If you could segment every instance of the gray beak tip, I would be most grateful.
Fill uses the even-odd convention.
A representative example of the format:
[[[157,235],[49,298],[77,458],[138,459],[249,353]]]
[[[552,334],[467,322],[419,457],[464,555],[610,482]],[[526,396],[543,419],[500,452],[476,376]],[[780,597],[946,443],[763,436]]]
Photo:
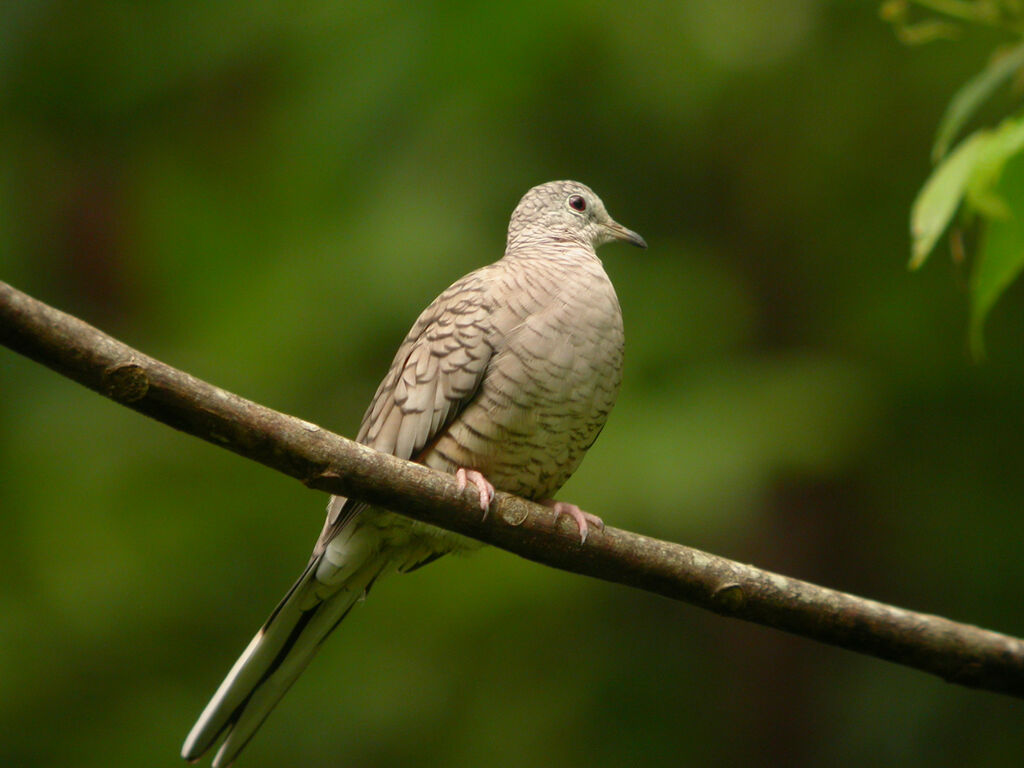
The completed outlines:
[[[611,239],[622,241],[643,249],[647,249],[647,244],[643,237],[637,233],[624,227],[616,222],[612,222],[606,227],[610,235]]]

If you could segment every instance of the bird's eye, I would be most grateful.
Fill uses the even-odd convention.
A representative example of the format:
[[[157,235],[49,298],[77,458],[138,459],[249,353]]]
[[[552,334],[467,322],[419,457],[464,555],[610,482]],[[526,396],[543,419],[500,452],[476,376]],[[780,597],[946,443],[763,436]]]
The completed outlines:
[[[572,195],[568,200],[569,207],[578,212],[582,212],[586,210],[586,201],[581,195]]]

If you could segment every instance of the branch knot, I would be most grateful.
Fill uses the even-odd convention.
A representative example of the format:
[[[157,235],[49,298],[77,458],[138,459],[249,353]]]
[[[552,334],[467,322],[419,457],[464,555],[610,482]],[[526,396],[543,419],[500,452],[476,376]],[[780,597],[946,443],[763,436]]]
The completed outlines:
[[[102,382],[103,392],[106,396],[118,402],[129,403],[137,402],[147,395],[150,384],[149,377],[143,366],[135,362],[124,362],[107,367],[103,372]]]

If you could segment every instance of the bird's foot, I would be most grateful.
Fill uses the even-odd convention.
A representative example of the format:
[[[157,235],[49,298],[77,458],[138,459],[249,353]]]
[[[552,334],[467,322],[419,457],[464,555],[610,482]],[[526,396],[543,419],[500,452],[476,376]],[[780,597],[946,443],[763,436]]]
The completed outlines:
[[[479,496],[479,504],[483,512],[483,519],[485,520],[489,511],[489,507],[495,495],[495,488],[481,473],[475,470],[459,467],[455,474],[459,491],[463,491],[470,482],[477,488]]]
[[[603,520],[597,516],[582,510],[574,504],[547,499],[540,502],[554,511],[556,527],[559,517],[564,514],[568,516],[574,520],[578,528],[582,545],[586,542],[591,525],[603,530],[605,526]]]

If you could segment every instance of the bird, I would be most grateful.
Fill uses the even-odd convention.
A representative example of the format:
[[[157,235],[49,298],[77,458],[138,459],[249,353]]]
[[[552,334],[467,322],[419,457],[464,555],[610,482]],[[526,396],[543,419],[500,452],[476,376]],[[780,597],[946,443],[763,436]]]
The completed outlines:
[[[578,466],[603,427],[616,398],[622,377],[624,334],[620,303],[595,248],[616,240],[646,249],[644,238],[613,220],[598,196],[583,183],[565,180],[543,183],[527,191],[511,214],[504,257],[457,280],[422,312],[399,347],[362,420],[357,440],[369,447],[455,475],[460,490],[474,489],[484,516],[497,489],[545,504],[575,522],[583,546],[592,527],[604,527],[600,518],[553,497]],[[183,743],[182,758],[195,763],[223,737],[212,764],[216,768],[230,766],[326,639],[381,575],[412,571],[448,553],[480,546],[473,540],[356,500],[332,495],[324,525],[305,569],[232,667]]]

